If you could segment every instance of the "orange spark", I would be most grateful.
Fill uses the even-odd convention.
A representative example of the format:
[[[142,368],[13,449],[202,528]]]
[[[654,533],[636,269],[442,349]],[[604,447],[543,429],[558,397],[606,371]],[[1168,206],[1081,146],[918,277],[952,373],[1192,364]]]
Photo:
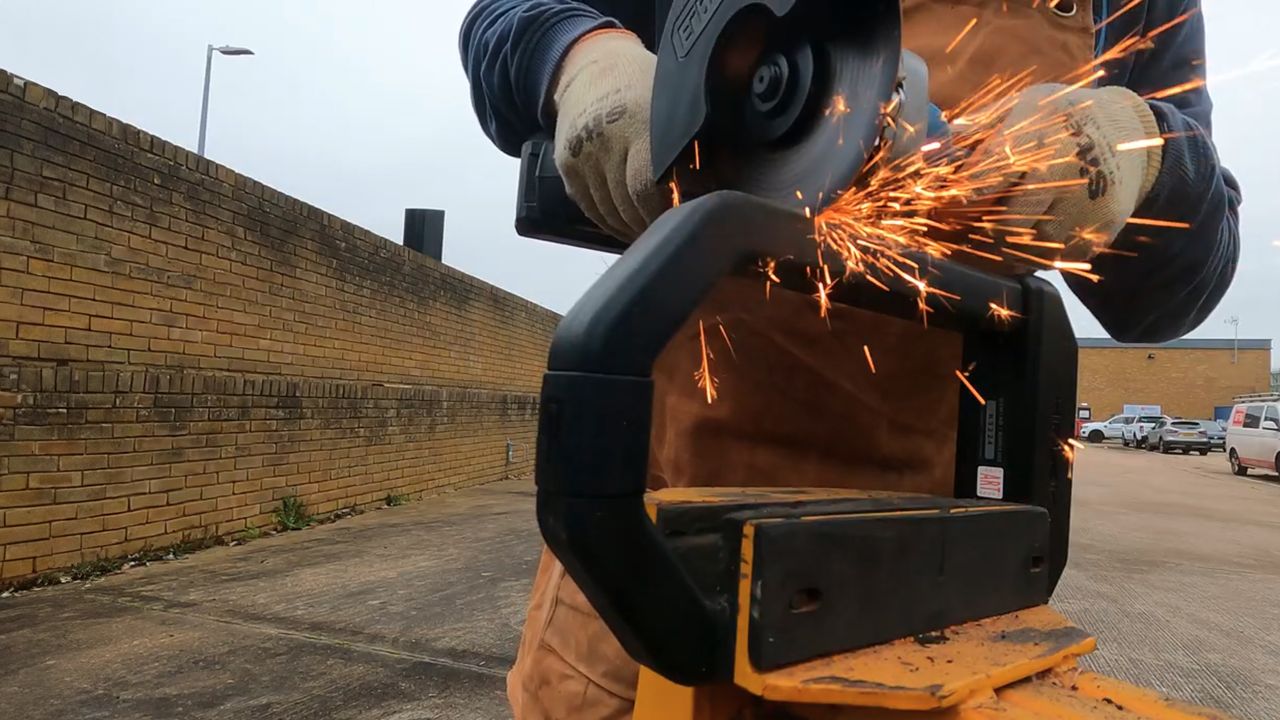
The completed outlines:
[[[1131,0],[1127,4],[1095,26],[1094,29],[1095,32],[1103,28],[1112,22],[1141,4],[1145,0]]]
[[[1187,229],[1191,227],[1189,223],[1184,222],[1145,218],[1132,217],[1127,220],[1127,224],[1169,228],[1182,229]]]
[[[829,291],[831,288],[831,283],[825,283],[821,280],[815,280],[817,291],[814,296],[819,301],[820,311],[820,317],[827,318],[831,307],[831,303],[828,296]]]
[[[1106,75],[1105,70],[1100,69],[1080,80],[1075,83],[1065,86],[1060,90],[1040,100],[1038,105],[1044,105],[1075,90],[1090,84]]]
[[[869,346],[864,344],[863,348],[866,359],[871,372],[873,375],[876,374],[876,369]]]
[[[1053,181],[1038,183],[1026,184],[1017,186],[1016,191],[1019,192],[1030,190],[1048,189],[1060,187],[1068,187],[1088,184],[1089,180],[1088,178],[1077,179],[1061,181]]]
[[[700,170],[701,165],[700,160],[700,150],[699,143],[696,139],[693,141],[694,159],[694,170]]]
[[[1052,265],[1055,269],[1064,270],[1080,270],[1087,271],[1092,269],[1092,265],[1088,262],[1072,261],[1053,261]]]
[[[1163,146],[1166,140],[1162,137],[1156,137],[1120,143],[1116,145],[1116,151],[1125,151],[1146,148]]]
[[[986,405],[986,400],[978,392],[970,382],[964,373],[959,370],[954,370],[955,374],[961,382],[981,405]]]
[[[997,321],[1007,323],[1013,319],[1022,316],[1004,305],[998,304],[993,301],[989,301],[989,315],[994,317]]]
[[[718,382],[711,373],[710,362],[714,357],[707,344],[703,322],[699,319],[699,336],[701,348],[701,364],[699,369],[693,374],[698,388],[704,390],[707,405],[713,404],[717,396],[716,386]]]
[[[1184,83],[1150,93],[1141,97],[1147,100],[1157,100],[1166,98],[1203,87],[1206,83],[1205,79],[1199,78]]]
[[[681,203],[681,196],[678,184],[674,178],[669,183],[672,200],[672,207],[679,207]]]
[[[973,28],[978,23],[978,18],[974,17],[968,22],[964,28],[951,42],[946,48],[944,54],[949,54]]]
[[[775,273],[777,261],[771,258],[767,258],[760,261],[759,268],[765,276],[765,291],[766,300],[770,299],[771,289],[771,285],[782,283]]]
[[[835,95],[825,114],[837,119],[841,116],[848,114],[851,110],[847,104],[845,97],[842,95]]]
[[[873,277],[868,275],[865,279],[882,290],[888,292],[892,290],[882,282]],[[1277,242],[1277,245],[1280,245],[1280,242]]]
[[[722,320],[718,316],[717,319],[719,330],[733,358],[736,359],[736,353]]]

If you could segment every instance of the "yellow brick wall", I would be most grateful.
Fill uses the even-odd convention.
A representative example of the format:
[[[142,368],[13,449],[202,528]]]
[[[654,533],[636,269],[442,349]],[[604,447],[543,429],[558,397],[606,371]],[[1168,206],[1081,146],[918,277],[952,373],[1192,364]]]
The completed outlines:
[[[298,494],[315,514],[379,501],[389,494],[410,494],[529,473],[538,387],[556,315],[71,100],[0,71],[0,580],[203,535],[266,525],[283,495]]]
[[[1231,404],[1233,395],[1268,391],[1271,359],[1269,350],[1239,350],[1238,363],[1233,363],[1233,351],[1229,349],[1122,348],[1080,348],[1079,353],[1078,376],[1078,401],[1091,404],[1094,420],[1102,420],[1120,412],[1124,404],[1159,404],[1166,415],[1196,418],[1212,418],[1214,406]]]

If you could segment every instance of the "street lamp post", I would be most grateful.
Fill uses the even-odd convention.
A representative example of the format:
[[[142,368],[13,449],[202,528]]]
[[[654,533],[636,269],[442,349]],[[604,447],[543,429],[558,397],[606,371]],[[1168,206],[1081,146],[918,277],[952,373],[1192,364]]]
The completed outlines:
[[[1238,329],[1240,321],[1238,315],[1232,315],[1224,321],[1227,324],[1232,325],[1234,329],[1233,344],[1233,364],[1238,364]]]
[[[254,55],[253,51],[247,48],[231,46],[213,46],[209,44],[206,51],[206,64],[204,76],[202,104],[198,140],[198,155],[204,156],[205,152],[207,123],[211,76],[212,57],[215,52],[229,56]]]

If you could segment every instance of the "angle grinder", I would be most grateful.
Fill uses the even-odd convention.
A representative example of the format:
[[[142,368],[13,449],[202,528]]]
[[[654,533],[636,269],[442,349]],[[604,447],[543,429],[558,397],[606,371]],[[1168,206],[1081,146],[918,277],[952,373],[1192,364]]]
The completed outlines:
[[[651,111],[651,150],[655,182],[665,185],[674,181],[686,200],[717,190],[735,190],[793,207],[819,210],[854,185],[875,158],[896,157],[922,144],[928,115],[927,70],[921,59],[901,49],[901,14],[899,0],[852,2],[832,0],[689,0],[674,3],[660,27]],[[592,224],[568,197],[555,166],[551,141],[537,137],[523,147],[516,228],[522,236],[612,252],[621,252],[628,246]]]

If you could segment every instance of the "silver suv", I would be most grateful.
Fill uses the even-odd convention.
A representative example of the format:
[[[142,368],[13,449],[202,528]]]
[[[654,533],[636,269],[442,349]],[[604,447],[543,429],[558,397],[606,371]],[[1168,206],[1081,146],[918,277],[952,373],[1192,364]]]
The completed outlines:
[[[1158,415],[1144,415],[1138,417],[1136,421],[1122,427],[1122,444],[1126,447],[1142,448],[1148,445],[1148,433],[1161,423],[1166,423],[1171,419],[1166,416]]]

